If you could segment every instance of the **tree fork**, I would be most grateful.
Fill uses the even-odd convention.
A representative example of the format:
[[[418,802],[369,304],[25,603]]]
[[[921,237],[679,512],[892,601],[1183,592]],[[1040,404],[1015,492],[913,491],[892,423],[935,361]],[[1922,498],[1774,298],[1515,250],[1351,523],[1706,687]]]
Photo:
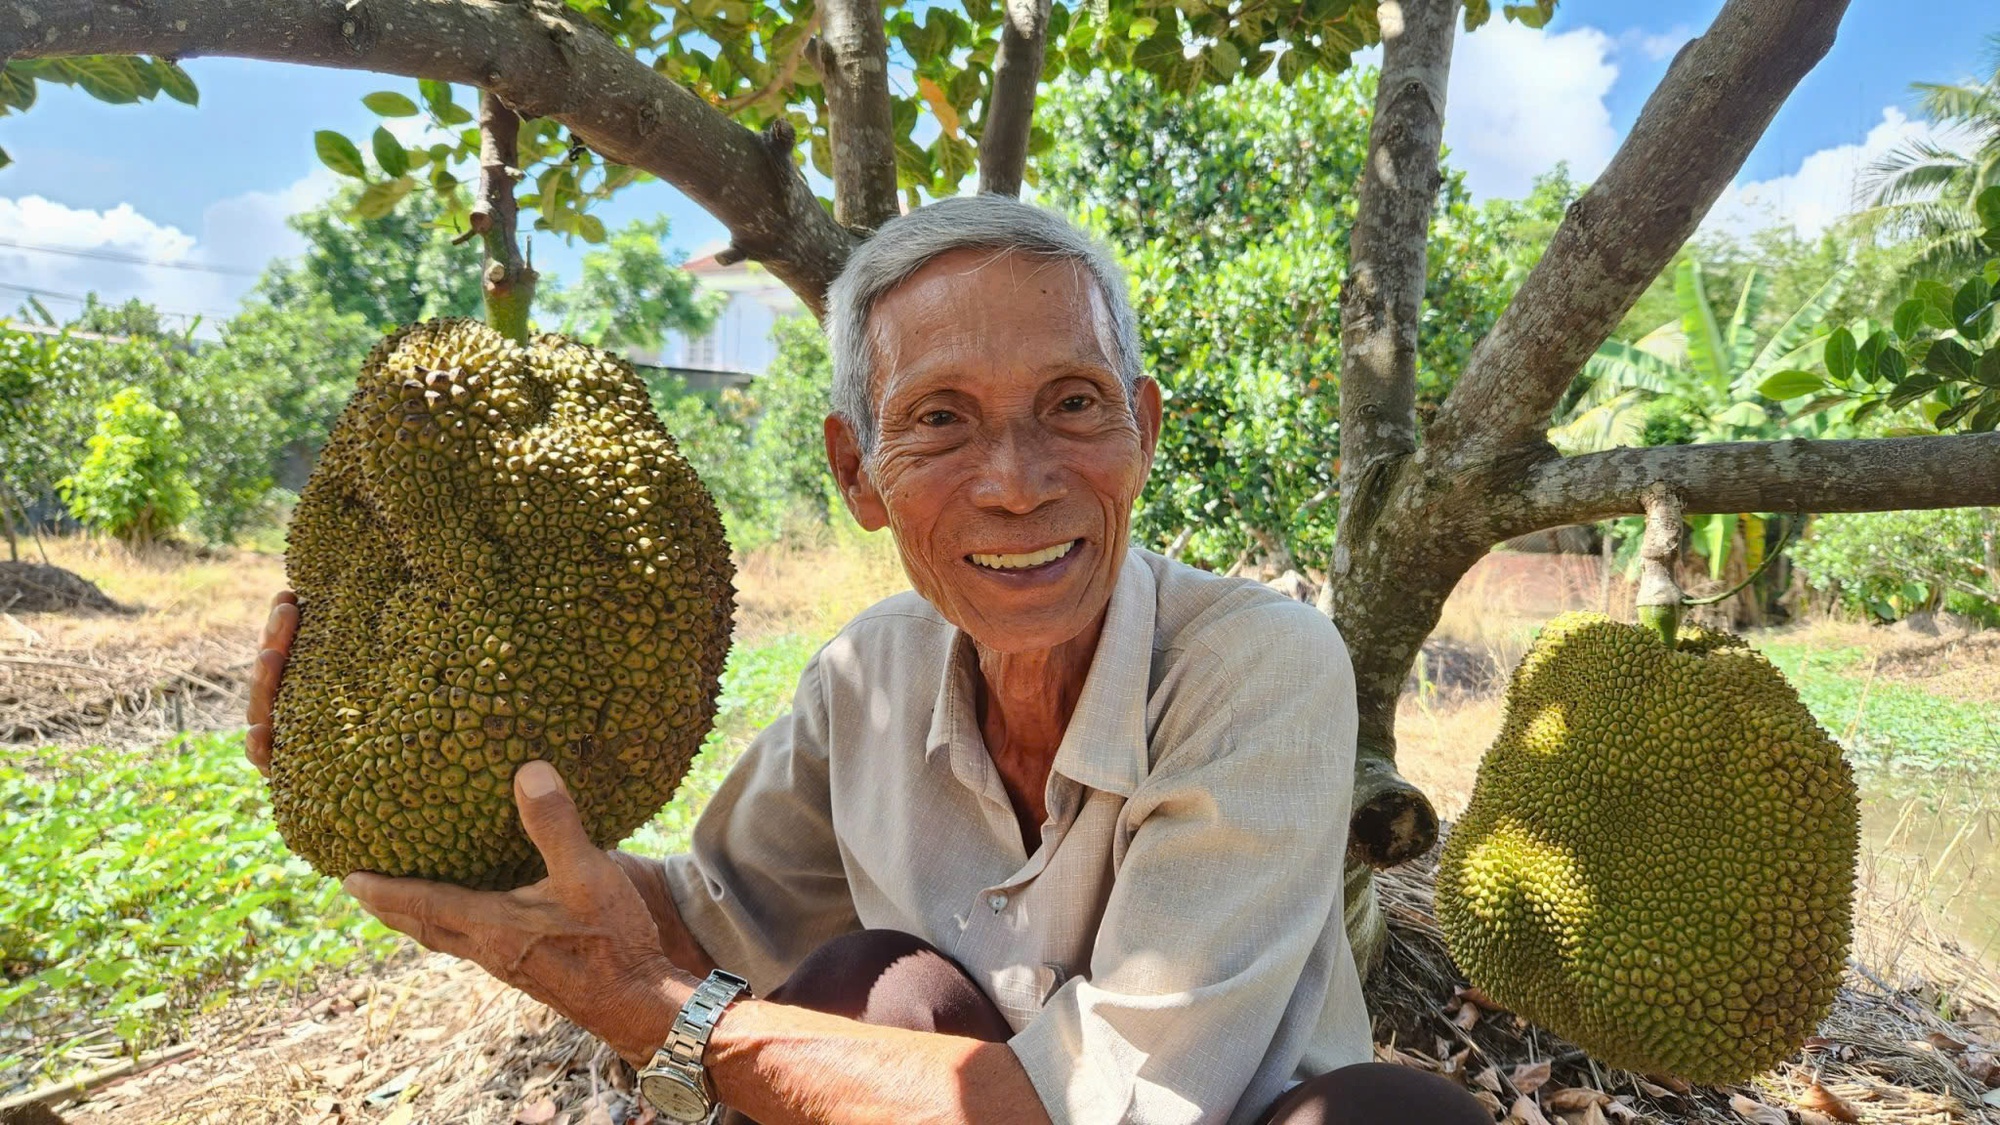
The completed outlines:
[[[518,135],[521,118],[488,89],[480,91],[479,125],[481,141],[479,195],[471,214],[472,231],[481,237],[485,253],[482,287],[489,326],[511,339],[525,344],[538,276],[524,258],[517,238],[518,214],[515,185],[520,176],[518,165]]]

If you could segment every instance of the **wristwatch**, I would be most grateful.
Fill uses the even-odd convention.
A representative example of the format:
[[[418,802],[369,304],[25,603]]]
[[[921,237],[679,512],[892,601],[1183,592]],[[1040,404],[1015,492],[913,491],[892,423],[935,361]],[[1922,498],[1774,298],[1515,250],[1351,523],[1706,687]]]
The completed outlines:
[[[715,1091],[703,1062],[706,1045],[723,1011],[749,988],[747,980],[717,968],[700,984],[679,1012],[666,1041],[637,1076],[638,1087],[645,1100],[671,1122],[691,1123],[707,1121],[716,1104]]]

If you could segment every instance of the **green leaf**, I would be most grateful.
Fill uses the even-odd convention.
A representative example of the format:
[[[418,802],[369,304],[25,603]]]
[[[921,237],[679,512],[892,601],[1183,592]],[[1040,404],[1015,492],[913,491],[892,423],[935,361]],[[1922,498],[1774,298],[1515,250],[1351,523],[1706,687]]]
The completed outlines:
[[[1736,527],[1737,515],[1728,513],[1697,515],[1690,520],[1709,564],[1710,578],[1714,580],[1719,579],[1726,565],[1728,549]]]
[[[1774,333],[1765,346],[1750,363],[1747,372],[1749,378],[1755,378],[1766,370],[1774,367],[1807,340],[1824,320],[1843,293],[1853,274],[1852,268],[1843,266],[1816,290]],[[1756,315],[1754,309],[1750,317],[1753,323]]]
[[[1221,82],[1226,82],[1235,77],[1241,66],[1241,54],[1234,44],[1224,39],[1219,39],[1207,47],[1204,54],[1210,73]]]
[[[1904,300],[1897,308],[1892,319],[1893,330],[1898,337],[1905,340],[1912,339],[1923,326],[1925,302],[1920,299],[1914,297]]]
[[[354,206],[354,214],[363,219],[379,219],[389,214],[395,207],[416,185],[414,179],[404,176],[396,179],[370,184],[359,196]]]
[[[139,100],[149,84],[139,73],[135,60],[129,57],[109,56],[91,56],[66,60],[68,70],[76,85],[97,99],[113,104],[129,104]]]
[[[1690,362],[1703,381],[1716,391],[1729,389],[1733,373],[1727,367],[1729,354],[1719,326],[1707,298],[1700,265],[1694,258],[1682,258],[1675,274],[1675,294],[1681,310],[1682,324]]]
[[[1948,380],[1957,381],[1970,381],[1977,366],[1978,357],[1957,340],[1947,337],[1936,341],[1925,356],[1924,365],[1926,369]]]
[[[1982,278],[1975,277],[1965,282],[1954,295],[1952,313],[1956,328],[1962,335],[1975,340],[1983,338],[1990,327],[1992,300],[1989,289]]]
[[[575,224],[575,232],[585,241],[592,244],[602,244],[608,238],[602,219],[592,214],[584,214],[577,217]]]
[[[391,177],[401,177],[409,170],[410,162],[408,154],[402,145],[386,128],[378,127],[372,137],[372,149],[378,165],[384,174]]]
[[[411,99],[402,93],[391,91],[378,91],[362,97],[363,104],[372,111],[384,117],[408,117],[417,115],[420,109]]]
[[[1983,225],[1989,231],[2000,229],[2000,183],[1984,188],[1975,200],[1975,211]]]
[[[1801,370],[1786,370],[1777,372],[1768,377],[1759,385],[1757,392],[1764,397],[1780,402],[1820,391],[1826,387],[1825,381],[1817,374]]]
[[[2000,346],[1985,351],[1979,358],[1972,375],[1973,381],[1989,387],[2000,387]]]
[[[1150,36],[1135,47],[1133,55],[1133,65],[1138,68],[1161,76],[1183,61],[1183,49],[1171,19]]]
[[[1951,331],[1955,325],[1952,311],[1956,294],[1947,286],[1934,280],[1926,279],[1915,283],[1913,290],[1915,297],[1925,303],[1924,318],[1926,323],[1941,331]]]
[[[1826,368],[1833,382],[1846,385],[1852,378],[1857,348],[1852,333],[1845,327],[1837,328],[1829,337],[1824,351]]]
[[[1967,419],[1965,429],[1972,432],[1990,432],[2000,427],[2000,392],[1989,390],[1981,395],[1982,405]]]
[[[1885,347],[1878,358],[1875,373],[1877,379],[1893,385],[1899,384],[1907,377],[1908,365],[1906,358],[1901,351],[1893,347]]]
[[[12,159],[6,152],[4,148],[0,148],[0,169],[3,169],[12,163]]]
[[[314,137],[315,150],[322,163],[335,172],[351,177],[365,179],[366,171],[359,151],[353,142],[340,133],[332,130],[318,130]]]
[[[166,59],[155,59],[153,66],[162,92],[177,101],[192,106],[198,105],[199,99],[198,91],[192,79],[176,62]]]
[[[1945,381],[1935,374],[1925,372],[1911,376],[1899,385],[1887,398],[1885,404],[1890,409],[1898,409],[1918,400],[1943,385]]]

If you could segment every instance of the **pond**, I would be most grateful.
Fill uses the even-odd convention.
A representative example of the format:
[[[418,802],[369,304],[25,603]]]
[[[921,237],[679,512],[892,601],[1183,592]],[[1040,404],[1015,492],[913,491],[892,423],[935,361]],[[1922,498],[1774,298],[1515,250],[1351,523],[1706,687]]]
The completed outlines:
[[[1968,953],[1988,964],[2000,963],[2000,770],[1917,776],[1882,773],[1861,775],[1864,866],[1861,875],[1871,900],[1921,908],[1896,912],[1904,925],[1931,924],[1960,943]]]

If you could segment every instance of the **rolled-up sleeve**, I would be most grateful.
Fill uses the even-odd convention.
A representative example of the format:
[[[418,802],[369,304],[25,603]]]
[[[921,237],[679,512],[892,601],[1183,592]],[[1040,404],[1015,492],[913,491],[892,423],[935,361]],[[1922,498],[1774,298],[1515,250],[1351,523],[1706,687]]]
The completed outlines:
[[[666,884],[689,931],[716,963],[747,978],[759,995],[773,990],[809,952],[832,937],[859,928],[835,836],[829,794],[827,712],[818,655],[803,671],[791,711],[761,732],[727,776],[694,826],[690,851],[665,860]]]
[[[1315,1062],[1359,1062],[1367,1056],[1367,1028],[1358,979],[1341,924],[1342,870],[1352,786],[1356,716],[1353,680],[1345,645],[1323,616],[1314,625],[1289,610],[1274,610],[1264,629],[1188,662],[1188,677],[1154,731],[1155,766],[1125,804],[1126,843],[1086,973],[1067,981],[1011,1043],[1055,1122],[1160,1124],[1252,1121],[1279,1095],[1324,1018],[1351,1020],[1354,1058]]]

